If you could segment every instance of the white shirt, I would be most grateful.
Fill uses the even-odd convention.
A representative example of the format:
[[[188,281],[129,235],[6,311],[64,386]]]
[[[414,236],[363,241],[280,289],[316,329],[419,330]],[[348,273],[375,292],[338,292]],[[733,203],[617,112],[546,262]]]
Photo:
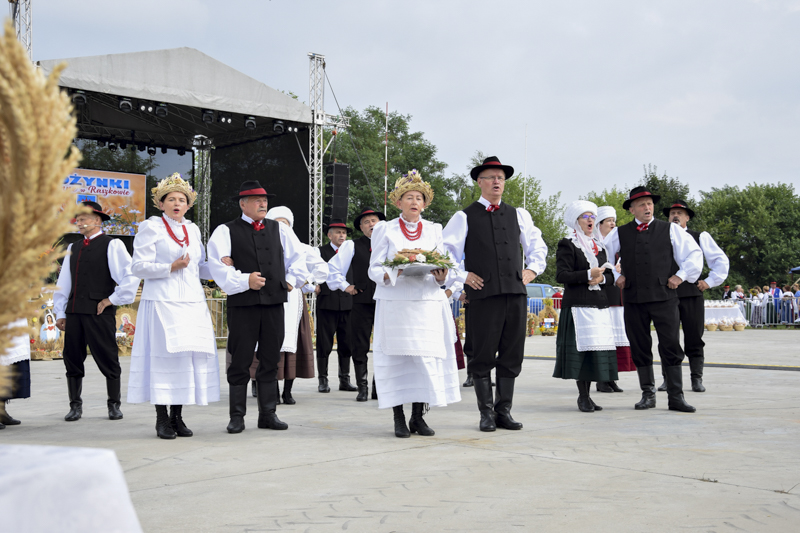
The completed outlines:
[[[250,290],[249,281],[250,273],[244,273],[234,267],[229,267],[222,263],[221,258],[231,256],[231,248],[230,231],[227,225],[221,224],[214,231],[208,242],[208,258],[209,268],[213,279],[218,286],[229,295],[238,294]],[[286,282],[294,287],[303,287],[309,275],[306,265],[305,253],[300,242],[292,230],[284,224],[278,223],[280,234],[280,240],[284,256],[285,276]],[[254,220],[242,213],[242,219],[250,225]]]
[[[698,279],[702,271],[703,263],[703,252],[695,240],[677,224],[670,223],[670,240],[672,245],[673,257],[679,269],[674,275],[685,281],[693,283]],[[603,243],[606,248],[608,257],[613,259],[620,250],[617,226],[605,238]],[[622,275],[614,269],[613,273],[616,281]],[[635,224],[640,225],[641,221],[635,219]],[[649,226],[652,221],[647,224]]]
[[[520,243],[523,249],[526,263],[526,269],[532,270],[537,276],[542,274],[546,267],[547,247],[542,238],[541,230],[534,225],[530,214],[526,209],[516,208],[518,225],[520,230]],[[443,233],[444,249],[454,261],[460,261],[464,254],[464,248],[469,229],[468,228],[467,217],[464,211],[457,211],[444,229]],[[468,272],[462,269],[455,268],[451,271],[454,279],[463,284],[466,280]],[[487,207],[492,204],[482,196],[478,202]]]
[[[328,262],[329,269],[328,286],[331,290],[344,290],[351,285],[346,279],[346,275],[351,265],[354,254],[354,242],[351,240],[347,240],[337,249],[331,242],[331,246],[338,252]]]
[[[131,258],[121,240],[112,238],[107,249],[108,266],[112,279],[118,284],[114,291],[108,298],[113,306],[132,304],[135,298],[140,279],[131,274]],[[72,243],[67,250],[57,282],[57,288],[53,295],[54,310],[57,319],[66,318],[66,308],[71,288],[70,255],[72,250]],[[101,231],[89,237],[90,241],[104,233]]]
[[[305,252],[306,267],[310,274],[310,278],[302,287],[302,293],[309,293],[315,291],[315,285],[319,285],[326,282],[329,277],[329,265],[322,258],[319,252],[319,249],[303,243],[300,244]]]
[[[700,247],[703,253],[705,260],[709,267],[710,271],[705,281],[711,289],[712,288],[721,285],[727,277],[729,272],[730,264],[728,257],[717,244],[708,232],[703,231],[700,235]]]

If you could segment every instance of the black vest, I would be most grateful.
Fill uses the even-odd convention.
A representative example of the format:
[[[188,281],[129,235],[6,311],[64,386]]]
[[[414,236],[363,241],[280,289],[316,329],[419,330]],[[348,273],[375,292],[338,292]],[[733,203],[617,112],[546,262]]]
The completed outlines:
[[[108,264],[108,248],[113,238],[103,233],[91,240],[89,246],[84,246],[83,241],[78,241],[73,244],[70,259],[71,289],[66,309],[66,313],[89,314],[97,315],[97,304],[114,293],[116,283],[111,275]],[[107,315],[113,315],[117,312],[114,305],[105,308],[102,314]]]
[[[369,303],[374,304],[374,295],[376,283],[369,278],[368,273],[369,265],[371,254],[371,239],[363,236],[354,242],[354,256],[348,274],[352,274],[354,287],[359,291],[353,298],[353,301],[357,303]]]
[[[647,231],[639,232],[635,220],[618,228],[622,269],[626,279],[623,298],[625,302],[640,303],[663,301],[677,297],[677,290],[669,289],[667,285],[668,279],[680,269],[673,259],[673,250],[670,238],[670,223],[654,219],[650,224]]]
[[[320,285],[320,292],[317,296],[317,301],[316,305],[317,309],[340,311],[348,311],[352,309],[353,296],[341,290],[331,290],[326,282]],[[337,253],[329,243],[319,247],[321,257],[328,263]],[[345,277],[348,284],[353,284],[353,261]]]
[[[483,290],[473,290],[470,286],[465,287],[468,300],[476,300],[502,294],[526,294],[526,289],[522,282],[522,262],[520,246],[520,232],[516,209],[505,203],[500,204],[500,209],[490,213],[480,202],[475,202],[463,210],[467,217],[468,231],[464,249],[466,271],[475,273],[484,280]]]
[[[691,283],[685,280],[677,289],[678,298],[689,297],[702,296],[702,292],[697,286],[697,282]],[[687,233],[693,237],[699,246],[700,244],[700,233],[689,229],[686,229]]]
[[[225,224],[229,228],[231,244],[231,256],[236,269],[244,273],[259,272],[265,279],[265,285],[258,291],[250,289],[244,292],[227,296],[227,306],[241,307],[246,306],[283,304],[288,299],[288,287],[285,277],[284,253],[281,244],[279,222],[267,219],[263,219],[264,229],[257,231],[241,217]]]

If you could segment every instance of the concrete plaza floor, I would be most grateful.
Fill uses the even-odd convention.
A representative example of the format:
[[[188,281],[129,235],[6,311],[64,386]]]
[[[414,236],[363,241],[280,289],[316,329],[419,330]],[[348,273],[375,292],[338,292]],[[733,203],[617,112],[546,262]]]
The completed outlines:
[[[393,436],[391,410],[377,410],[377,402],[357,403],[353,392],[317,393],[315,380],[297,380],[294,390],[296,406],[279,406],[279,416],[290,425],[289,431],[258,430],[256,400],[249,399],[245,433],[227,435],[227,387],[223,386],[223,400],[207,407],[185,407],[184,416],[195,437],[165,441],[155,437],[153,406],[123,404],[124,421],[107,420],[104,381],[93,363],[87,362],[83,419],[72,424],[62,421],[68,409],[63,362],[32,362],[33,398],[11,403],[8,410],[24,424],[0,431],[0,443],[111,448],[118,454],[143,531],[240,532],[271,531],[588,531],[597,532],[680,531],[799,531],[800,511],[800,371],[800,331],[707,332],[707,362],[740,365],[780,365],[781,370],[709,366],[706,371],[706,394],[686,393],[687,400],[699,409],[694,415],[667,411],[666,393],[659,393],[656,410],[635,411],[632,406],[640,397],[635,372],[620,375],[621,394],[592,394],[604,411],[584,414],[577,410],[575,383],[551,378],[555,351],[555,338],[529,338],[526,359],[515,395],[514,416],[526,426],[520,431],[480,432],[474,392],[462,387],[463,401],[445,408],[434,409],[425,417],[437,436],[398,439]],[[124,381],[130,361],[123,359]]]

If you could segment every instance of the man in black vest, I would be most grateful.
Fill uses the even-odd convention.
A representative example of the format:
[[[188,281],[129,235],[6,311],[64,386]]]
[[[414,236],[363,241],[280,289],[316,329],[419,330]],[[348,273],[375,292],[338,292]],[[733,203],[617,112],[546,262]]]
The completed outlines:
[[[354,241],[344,241],[337,253],[329,262],[330,269],[328,283],[331,289],[343,291],[352,296],[353,300],[350,316],[350,327],[352,354],[358,391],[357,401],[368,401],[369,390],[368,373],[368,355],[375,312],[374,294],[376,285],[368,276],[369,263],[371,254],[371,237],[374,226],[380,221],[385,219],[384,214],[367,207],[354,219],[353,225],[362,232],[363,236]],[[373,379],[373,399],[377,398]]]
[[[723,288],[723,293],[722,298],[723,300],[732,299],[732,294],[729,285],[725,285]]]
[[[697,280],[702,270],[702,252],[696,242],[678,226],[654,219],[654,205],[661,198],[643,187],[635,187],[622,205],[636,217],[633,221],[613,229],[605,238],[608,257],[614,257],[619,251],[622,273],[614,272],[617,286],[624,289],[623,300],[626,331],[631,346],[632,358],[636,366],[643,398],[634,406],[637,410],[655,408],[656,402],[650,322],[654,324],[659,342],[659,350],[667,384],[669,410],[695,413],[695,408],[685,402],[682,387],[681,364],[684,355],[679,342],[679,317],[677,287],[685,281],[692,283]]]
[[[662,212],[669,221],[678,225],[695,240],[700,247],[710,270],[706,279],[691,283],[684,281],[678,288],[679,310],[684,340],[684,351],[689,360],[691,384],[693,392],[706,392],[703,383],[704,351],[703,333],[705,328],[703,291],[718,286],[727,278],[730,264],[728,258],[708,232],[698,232],[687,228],[687,223],[696,215],[684,200],[677,200],[669,207],[663,208]],[[667,391],[666,378],[658,390]],[[665,366],[661,368],[663,375]]]
[[[256,371],[259,410],[258,427],[264,429],[284,430],[289,426],[277,418],[276,410],[278,397],[277,374],[284,334],[284,305],[293,286],[302,286],[308,277],[303,249],[297,238],[288,226],[266,218],[269,195],[257,180],[242,183],[238,195],[234,197],[242,211],[241,217],[217,227],[208,242],[209,267],[216,283],[227,293],[228,347],[233,359],[226,373],[230,389],[230,422],[226,429],[230,433],[240,433],[245,429],[244,418],[246,412],[247,386],[250,379],[249,369],[255,352],[259,362]],[[228,266],[222,259],[230,257],[234,266]]]
[[[318,391],[322,393],[330,392],[328,381],[328,360],[333,347],[333,339],[335,334],[337,339],[337,351],[339,366],[339,391],[354,391],[358,390],[350,383],[349,375],[351,352],[350,329],[350,318],[353,300],[352,295],[341,290],[333,289],[327,282],[316,286],[316,341],[318,376],[319,382]],[[334,218],[324,230],[331,242],[319,247],[319,254],[327,263],[336,255],[348,236],[353,231],[341,220]],[[348,273],[347,281],[352,283],[352,273]]]
[[[120,378],[121,372],[116,341],[116,306],[133,303],[140,280],[131,274],[131,257],[121,240],[115,239],[103,233],[102,223],[111,219],[96,202],[84,201],[83,205],[91,209],[91,213],[81,213],[76,216],[75,222],[84,239],[69,245],[57,283],[58,287],[53,297],[56,316],[56,327],[65,332],[63,359],[65,364],[70,406],[70,411],[65,417],[65,421],[76,421],[82,417],[82,380],[85,374],[84,365],[87,354],[87,344],[100,370],[106,378],[108,399],[107,404],[109,419],[116,420],[124,418],[120,408]]]
[[[516,209],[501,201],[506,179],[513,178],[513,167],[501,164],[497,157],[490,157],[471,171],[471,177],[477,181],[482,193],[480,199],[452,217],[443,232],[444,247],[452,259],[465,258],[463,270],[453,269],[453,275],[463,284],[470,307],[467,329],[473,352],[468,364],[468,371],[472,374],[480,415],[480,431],[495,431],[497,426],[518,431],[523,425],[513,419],[511,412],[515,378],[519,375],[524,355],[525,329],[527,318],[527,295],[525,286],[543,272],[546,265],[547,247],[541,237],[541,231],[535,227],[529,213],[521,208]],[[493,399],[490,377],[492,368],[496,368],[497,399]],[[524,270],[519,251],[520,243],[528,266]]]

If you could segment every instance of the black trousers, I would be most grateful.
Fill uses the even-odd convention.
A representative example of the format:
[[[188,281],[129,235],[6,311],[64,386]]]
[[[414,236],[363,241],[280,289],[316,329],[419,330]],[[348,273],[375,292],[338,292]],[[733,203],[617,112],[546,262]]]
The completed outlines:
[[[683,348],[686,356],[690,359],[697,358],[704,359],[704,348],[705,344],[702,339],[705,328],[704,313],[704,300],[703,296],[679,297],[679,313],[681,325],[683,331],[684,343]],[[663,357],[661,350],[661,346],[659,343],[659,354]]]
[[[471,337],[469,329],[469,305],[464,305],[464,332],[465,338],[463,346],[463,353],[467,360],[468,361],[472,356],[472,346]]]
[[[66,318],[63,359],[65,364],[67,377],[78,377],[83,378],[85,374],[84,363],[87,356],[87,345],[102,374],[109,380],[120,380],[121,372],[115,335],[116,331],[115,314],[104,314],[98,315],[92,314],[66,313]]]
[[[632,358],[637,367],[653,366],[652,343],[650,326],[651,320],[655,327],[659,343],[658,348],[661,361],[664,366],[679,366],[685,356],[680,346],[679,335],[680,318],[679,309],[679,298],[674,298],[664,301],[641,303],[634,303],[624,302],[624,309],[626,333],[630,343]]]
[[[527,319],[526,298],[525,294],[504,294],[477,300],[471,300],[467,324],[468,337],[472,352],[469,357],[468,370],[476,378],[490,377],[492,368],[496,368],[496,378],[515,378],[520,374],[524,354],[525,328]]]
[[[340,366],[345,362],[347,363],[347,372],[349,372],[349,360],[351,356],[350,323],[351,311],[335,311],[331,310],[317,309],[317,339],[316,343],[317,351],[317,358],[327,361],[332,350],[334,334],[336,335],[338,345],[337,350]],[[320,377],[325,377],[320,373]]]
[[[228,306],[228,350],[231,354],[231,363],[227,370],[227,380],[230,385],[247,385],[251,379],[249,369],[253,361],[253,353],[255,352],[259,362],[256,370],[256,382],[277,382],[278,365],[280,360],[280,349],[283,343],[285,333],[283,304],[235,307]]]
[[[352,356],[354,364],[367,364],[370,344],[370,338],[374,322],[376,305],[373,300],[373,303],[358,303],[354,302],[350,317],[350,327],[352,352]]]

